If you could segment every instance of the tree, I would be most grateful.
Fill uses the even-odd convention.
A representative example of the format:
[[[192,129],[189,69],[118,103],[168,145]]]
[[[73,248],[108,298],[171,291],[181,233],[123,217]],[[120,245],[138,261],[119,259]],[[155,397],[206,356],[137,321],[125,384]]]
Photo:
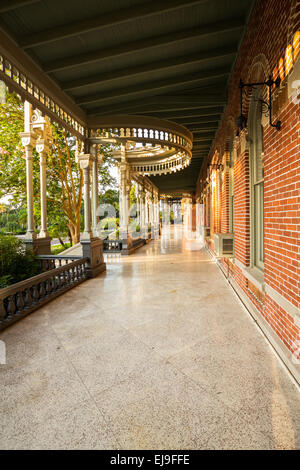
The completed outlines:
[[[73,243],[79,242],[82,217],[82,198],[83,178],[82,171],[77,165],[75,156],[76,150],[76,139],[67,132],[56,125],[52,125],[53,144],[47,160],[47,204],[48,226],[51,235],[62,239],[69,235]],[[24,129],[24,113],[23,104],[19,96],[14,93],[7,93],[5,102],[0,104],[0,198],[10,195],[12,203],[15,207],[26,207],[26,167],[24,149],[19,135]],[[116,186],[116,180],[110,173],[111,168],[115,164],[110,154],[111,150],[111,145],[101,145],[101,152],[104,156],[104,161],[99,173],[100,188],[106,190],[111,186]],[[34,203],[34,210],[36,230],[40,221],[39,160],[37,154],[34,150],[33,155]]]
[[[13,93],[7,93],[6,101],[0,104],[0,194],[0,198],[10,196],[12,205],[24,204],[26,200],[26,172],[25,155],[19,134],[24,130],[24,117],[23,104],[17,94]],[[35,158],[33,165],[34,165],[34,192],[37,193],[39,184],[38,173],[38,162]]]
[[[117,190],[113,189],[108,189],[104,194],[100,196],[100,203],[103,204],[109,204],[113,206],[115,208],[116,212],[116,216],[118,216],[119,210],[119,193]]]
[[[83,172],[77,164],[75,159],[76,139],[68,134],[65,130],[61,130],[54,124],[52,128],[53,145],[48,157],[48,175],[47,184],[49,207],[54,216],[56,227],[59,227],[62,222],[62,218],[57,209],[57,202],[60,201],[59,212],[65,216],[72,241],[72,244],[78,243],[80,239],[81,220],[80,213],[82,201],[83,183]]]
[[[132,206],[136,204],[137,202],[136,194],[136,190],[135,185],[132,185],[130,191],[130,206]]]

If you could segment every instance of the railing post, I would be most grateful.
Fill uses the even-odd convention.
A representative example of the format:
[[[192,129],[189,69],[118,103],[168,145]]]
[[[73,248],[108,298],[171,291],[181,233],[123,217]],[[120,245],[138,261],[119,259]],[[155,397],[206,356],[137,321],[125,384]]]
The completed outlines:
[[[0,298],[0,325],[4,322],[6,315],[6,310],[4,304],[4,299],[2,298]]]
[[[90,171],[93,158],[90,154],[80,154],[78,157],[79,164],[84,173],[84,232],[81,241],[83,256],[89,258],[89,267],[87,271],[89,277],[95,277],[106,269],[103,256],[103,243],[101,239],[93,236],[91,225],[91,210],[90,201],[91,203],[90,194]]]

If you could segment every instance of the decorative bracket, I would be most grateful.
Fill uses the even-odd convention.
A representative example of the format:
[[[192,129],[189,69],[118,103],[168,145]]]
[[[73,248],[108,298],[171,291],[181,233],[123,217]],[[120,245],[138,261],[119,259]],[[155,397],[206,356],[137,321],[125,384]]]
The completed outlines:
[[[281,128],[281,122],[279,119],[274,125],[272,122],[272,101],[271,90],[274,84],[277,88],[280,86],[281,80],[279,76],[274,81],[270,75],[268,80],[264,82],[248,83],[244,83],[241,78],[239,83],[240,95],[240,115],[237,120],[237,125],[240,130],[242,130],[246,127],[247,123],[247,118],[243,114],[242,103],[243,105],[243,91],[244,87],[249,87],[250,89],[254,89],[258,86],[262,86],[266,85],[269,89],[268,98],[269,98],[268,102],[261,99],[262,106],[264,107],[264,111],[269,117],[269,122],[270,126],[275,127],[279,131]]]

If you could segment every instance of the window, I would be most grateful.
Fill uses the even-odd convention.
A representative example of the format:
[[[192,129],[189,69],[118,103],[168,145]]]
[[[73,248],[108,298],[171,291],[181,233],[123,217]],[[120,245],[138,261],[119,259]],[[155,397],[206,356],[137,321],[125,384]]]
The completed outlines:
[[[208,190],[207,199],[207,226],[210,227],[211,223],[211,189],[209,186]]]
[[[229,157],[229,232],[232,233],[234,232],[234,160],[233,145],[233,141],[230,142]]]
[[[263,134],[262,117],[261,90],[256,90],[253,95],[250,108],[249,123],[250,151],[250,177],[251,191],[250,195],[251,215],[251,265],[263,271],[264,267],[264,157]]]

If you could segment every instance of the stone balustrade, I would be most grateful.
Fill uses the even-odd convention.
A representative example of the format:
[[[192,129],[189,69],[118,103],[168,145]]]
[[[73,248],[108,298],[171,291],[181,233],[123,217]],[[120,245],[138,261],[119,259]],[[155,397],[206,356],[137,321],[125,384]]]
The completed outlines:
[[[0,331],[19,320],[61,294],[76,286],[87,279],[87,274],[89,258],[84,258],[76,259],[69,257],[42,256],[40,259],[44,264],[44,268],[48,270],[38,275],[4,288],[0,290]]]

